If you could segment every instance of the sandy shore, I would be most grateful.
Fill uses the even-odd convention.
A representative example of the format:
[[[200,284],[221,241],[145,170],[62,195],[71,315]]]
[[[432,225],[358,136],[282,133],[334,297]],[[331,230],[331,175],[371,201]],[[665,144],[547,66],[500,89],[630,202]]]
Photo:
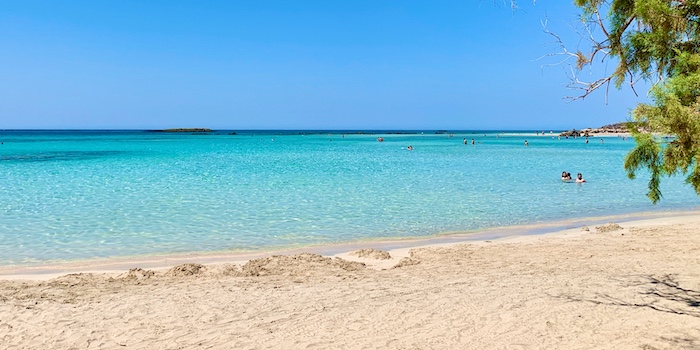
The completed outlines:
[[[700,213],[589,227],[586,231],[580,227],[542,236],[525,236],[496,240],[384,251],[374,250],[355,251],[331,257],[309,254],[266,257],[239,264],[185,264],[158,271],[138,269],[109,274],[71,274],[44,281],[0,280],[0,349],[432,349],[700,349]]]

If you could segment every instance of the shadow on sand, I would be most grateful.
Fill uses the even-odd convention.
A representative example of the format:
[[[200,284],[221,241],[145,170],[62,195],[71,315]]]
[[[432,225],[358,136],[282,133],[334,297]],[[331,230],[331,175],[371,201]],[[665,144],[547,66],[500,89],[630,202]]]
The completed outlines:
[[[682,287],[679,282],[676,281],[672,275],[666,275],[659,277],[651,276],[643,276],[641,281],[635,281],[626,285],[630,287],[640,287],[644,289],[640,292],[643,302],[633,302],[627,301],[607,295],[599,294],[598,298],[592,299],[577,298],[570,296],[567,298],[573,301],[584,301],[602,305],[607,305],[629,307],[649,308],[657,311],[700,318],[700,291]]]
[[[700,318],[700,290],[691,289],[683,286],[671,275],[664,275],[660,277],[651,275],[647,275],[624,283],[624,287],[629,287],[639,290],[629,298],[637,300],[631,301],[605,294],[598,294],[593,298],[569,295],[561,297],[574,302],[588,302],[598,305],[602,305],[650,309],[660,312]],[[696,349],[700,348],[700,339],[690,336],[672,337],[661,337],[662,341],[673,344],[674,348],[685,348]],[[658,349],[646,344],[642,349],[649,350]]]

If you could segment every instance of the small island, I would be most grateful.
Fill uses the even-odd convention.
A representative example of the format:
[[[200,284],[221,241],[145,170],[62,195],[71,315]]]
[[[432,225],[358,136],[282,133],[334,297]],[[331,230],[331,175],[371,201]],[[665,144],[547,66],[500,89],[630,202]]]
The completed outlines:
[[[204,128],[170,128],[172,129],[152,130],[147,130],[150,132],[160,132],[179,133],[204,133],[213,132],[213,130],[212,129]]]

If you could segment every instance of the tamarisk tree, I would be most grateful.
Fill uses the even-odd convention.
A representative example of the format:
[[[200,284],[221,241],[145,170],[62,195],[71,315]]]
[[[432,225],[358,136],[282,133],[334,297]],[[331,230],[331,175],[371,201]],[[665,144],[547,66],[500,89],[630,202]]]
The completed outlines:
[[[575,4],[581,9],[585,35],[592,45],[589,51],[563,52],[575,60],[571,86],[582,90],[576,98],[584,98],[592,92],[601,88],[608,89],[612,83],[617,89],[628,83],[634,91],[636,82],[643,80],[651,83],[649,93],[652,103],[640,103],[632,112],[628,128],[633,135],[636,143],[635,148],[625,157],[624,168],[632,180],[640,169],[648,169],[650,176],[648,196],[654,204],[663,197],[659,188],[661,177],[680,174],[687,176],[686,180],[700,196],[700,0],[575,0]],[[611,74],[591,82],[585,82],[577,80],[576,73],[593,64],[599,63],[612,58],[616,66]]]

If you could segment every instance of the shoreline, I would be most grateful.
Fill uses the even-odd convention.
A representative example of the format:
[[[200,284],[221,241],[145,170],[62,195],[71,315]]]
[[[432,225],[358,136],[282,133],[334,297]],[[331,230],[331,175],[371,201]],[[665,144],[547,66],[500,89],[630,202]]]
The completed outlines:
[[[619,223],[598,225],[587,220],[588,231],[573,221],[560,228],[549,227],[549,232],[521,230],[522,235],[459,243],[451,242],[383,251],[371,250],[330,255],[301,254],[254,259],[243,265],[186,263],[161,271],[135,268],[117,273],[75,273],[48,280],[0,280],[0,328],[5,346],[14,349],[76,349],[80,348],[195,349],[532,349],[700,349],[700,232],[700,211],[601,220]]]
[[[513,241],[546,236],[559,236],[587,226],[602,225],[609,222],[624,223],[631,223],[692,216],[700,216],[700,209],[673,210],[641,212],[618,215],[587,217],[533,224],[497,227],[471,231],[458,231],[444,232],[424,237],[403,237],[391,239],[377,239],[289,248],[244,252],[229,252],[225,251],[155,254],[43,263],[32,265],[18,265],[0,266],[0,280],[48,280],[69,274],[84,273],[107,274],[118,274],[135,268],[148,269],[158,271],[165,270],[177,265],[194,263],[208,265],[236,264],[241,265],[251,260],[281,255],[287,256],[308,253],[331,257],[350,258],[349,252],[364,249],[376,249],[389,252],[393,256],[407,257],[409,249],[440,247],[469,243],[475,244],[494,241]]]

